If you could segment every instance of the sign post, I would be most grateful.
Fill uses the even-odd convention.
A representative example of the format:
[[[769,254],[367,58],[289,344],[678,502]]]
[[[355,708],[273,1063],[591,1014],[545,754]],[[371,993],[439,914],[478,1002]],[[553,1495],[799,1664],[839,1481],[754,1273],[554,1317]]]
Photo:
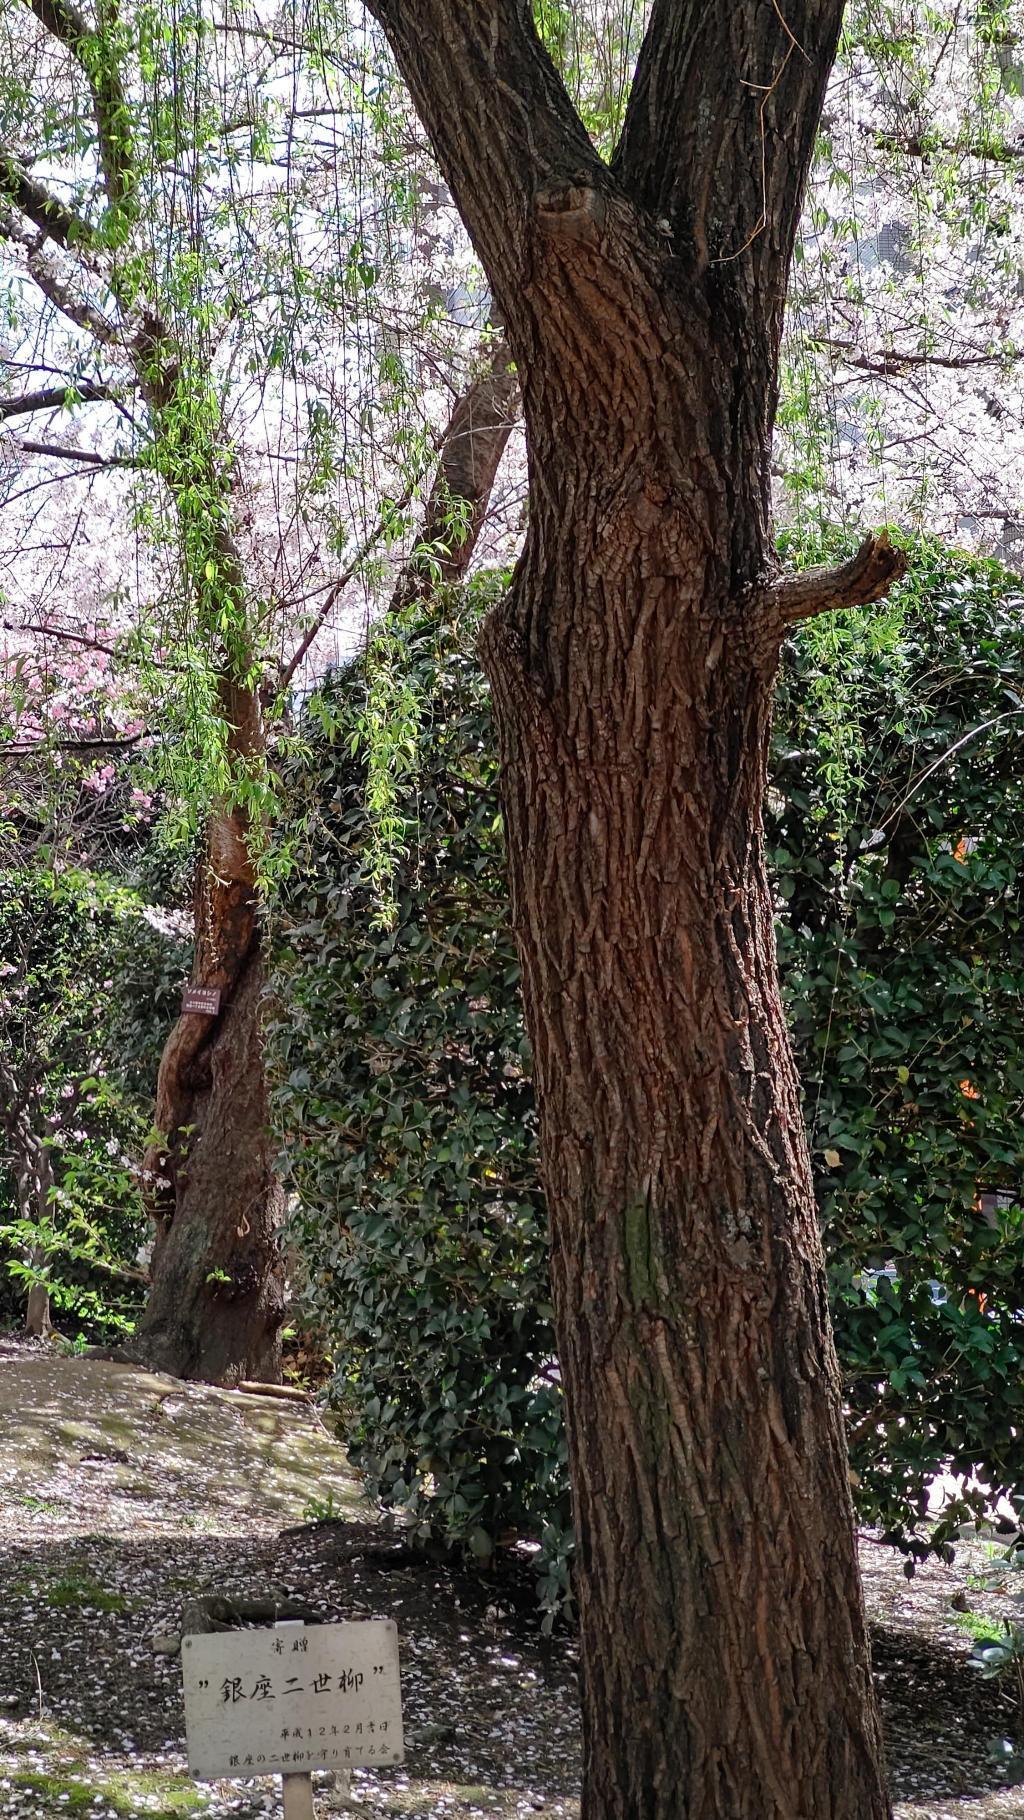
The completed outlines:
[[[284,1820],[315,1820],[314,1812],[311,1775],[284,1775],[282,1779]]]
[[[313,1820],[312,1770],[325,1767],[345,1777],[355,1765],[379,1767],[400,1763],[404,1754],[399,1673],[397,1628],[393,1622],[375,1620],[315,1625],[290,1620],[271,1627],[185,1635],[181,1641],[189,1770],[199,1780],[281,1775],[285,1820]]]
[[[299,1774],[282,1774],[282,1784],[283,1820],[315,1820],[311,1772]],[[275,1628],[279,1631],[296,1631],[304,1629],[302,1621],[286,1620],[278,1621]],[[347,1773],[344,1778],[346,1795],[348,1791],[349,1779]]]

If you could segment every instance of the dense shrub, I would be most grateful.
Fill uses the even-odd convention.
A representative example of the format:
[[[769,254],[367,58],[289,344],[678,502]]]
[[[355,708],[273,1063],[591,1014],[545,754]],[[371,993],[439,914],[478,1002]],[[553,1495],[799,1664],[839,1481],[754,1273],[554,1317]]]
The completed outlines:
[[[129,1331],[146,1292],[136,1268],[136,1252],[151,1230],[142,1205],[138,1170],[147,1131],[162,1033],[169,1019],[171,996],[180,985],[183,943],[147,921],[147,907],[127,882],[78,866],[58,873],[12,855],[0,874],[0,1055],[15,1098],[0,1098],[0,1317],[14,1323],[23,1319],[26,1289],[33,1280],[46,1282],[57,1327],[95,1339]],[[48,1155],[53,1182],[48,1209],[19,1207],[16,1189],[16,1118],[19,1109]]]
[[[1024,1173],[1020,1112],[1023,1051],[1019,743],[1020,601],[1003,571],[922,544],[896,606],[808,628],[788,653],[780,698],[768,822],[778,879],[783,975],[802,1064],[862,1514],[905,1540],[920,1526],[926,1482],[942,1461],[981,1471],[998,1489],[1024,1482],[1020,1436],[1024,1238],[1019,1205],[984,1213],[978,1194],[1016,1195]],[[567,1490],[545,1282],[543,1212],[536,1181],[536,1136],[506,899],[487,694],[472,650],[476,615],[471,597],[441,623],[402,621],[388,635],[421,724],[405,734],[386,814],[396,858],[393,927],[380,921],[380,817],[367,814],[367,681],[359,668],[335,680],[321,709],[311,763],[292,780],[307,814],[279,924],[279,1012],[271,1035],[283,1143],[307,1274],[306,1303],[333,1343],[354,1455],[375,1495],[419,1524],[488,1554],[507,1529],[545,1539],[543,1598],[554,1608],[565,1590]]]
[[[927,1484],[943,1461],[1009,1490],[1024,1489],[1024,965],[1024,768],[1021,763],[1024,600],[1019,582],[997,567],[918,542],[893,639],[874,640],[866,614],[848,630],[840,659],[807,636],[787,665],[780,696],[769,835],[780,886],[779,955],[799,1058],[830,1271],[834,1317],[850,1407],[851,1448],[863,1514],[904,1535],[916,1528],[926,1508]],[[821,764],[822,656],[831,660],[832,688],[844,695],[847,773],[838,792]]]
[[[365,697],[359,677],[337,679],[313,766],[304,774],[306,826],[279,921],[276,973],[281,1010],[270,1031],[287,1180],[295,1193],[294,1237],[306,1262],[305,1306],[335,1347],[353,1458],[377,1498],[485,1558],[510,1533],[545,1538],[545,1598],[557,1605],[565,1584],[567,1480],[547,1286],[545,1217],[536,1168],[536,1125],[502,866],[502,837],[486,698],[473,648],[476,614],[472,595],[440,625],[407,620],[400,631],[402,672],[421,708],[414,770],[402,786],[400,804],[408,828],[393,880],[394,926],[382,926],[378,834],[366,812]]]

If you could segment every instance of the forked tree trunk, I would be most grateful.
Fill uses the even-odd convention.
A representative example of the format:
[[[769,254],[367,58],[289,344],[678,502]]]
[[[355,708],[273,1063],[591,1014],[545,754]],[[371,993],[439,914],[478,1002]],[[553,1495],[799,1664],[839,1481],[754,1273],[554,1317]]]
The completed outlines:
[[[151,1270],[152,1288],[138,1331],[126,1350],[133,1358],[174,1375],[214,1382],[280,1379],[280,1333],[286,1301],[278,1236],[284,1201],[275,1168],[261,1026],[261,1003],[264,975],[254,871],[245,813],[218,804],[210,818],[206,852],[196,880],[193,984],[220,992],[217,1014],[183,1013],[167,1040],[158,1077],[155,1126],[161,1137],[146,1159],[156,1234]],[[264,736],[256,694],[224,681],[220,690],[234,758],[254,757]]]
[[[782,303],[802,184],[842,10],[838,0],[656,1],[612,170],[599,163],[519,0],[373,0],[492,284],[523,382],[531,478],[529,531],[510,597],[489,621],[482,641],[499,731],[513,901],[533,1048],[579,1551],[585,1820],[885,1820],[890,1815],[859,1582],[840,1393],[797,1083],[780,1001],[761,819],[772,689],[782,637],[795,618],[879,596],[901,565],[883,537],[841,571],[792,583],[773,581],[768,476]]]

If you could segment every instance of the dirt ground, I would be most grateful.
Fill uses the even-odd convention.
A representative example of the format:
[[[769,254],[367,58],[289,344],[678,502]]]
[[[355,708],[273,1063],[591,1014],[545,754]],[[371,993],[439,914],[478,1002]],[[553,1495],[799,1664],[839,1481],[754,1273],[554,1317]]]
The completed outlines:
[[[343,1814],[445,1820],[577,1813],[578,1745],[573,1644],[538,1635],[525,1569],[485,1582],[411,1556],[363,1506],[342,1452],[313,1414],[292,1406],[175,1382],[99,1361],[55,1358],[20,1342],[0,1343],[0,1815],[40,1820],[78,1814],[97,1820],[181,1820],[197,1815],[248,1820],[280,1812],[280,1784],[270,1780],[196,1785],[186,1773],[180,1663],[172,1650],[185,1600],[201,1592],[301,1601],[322,1618],[392,1617],[400,1630],[407,1757],[397,1772],[355,1771],[350,1794],[317,1782],[318,1820]],[[929,1565],[908,1583],[893,1552],[865,1537],[862,1553],[898,1820],[1024,1820],[1024,1791],[1001,1788],[989,1752],[990,1739],[1013,1728],[1007,1697],[966,1667],[973,1623],[996,1608],[971,1592],[972,1617],[955,1612],[950,1601],[985,1558],[979,1547],[952,1567]]]

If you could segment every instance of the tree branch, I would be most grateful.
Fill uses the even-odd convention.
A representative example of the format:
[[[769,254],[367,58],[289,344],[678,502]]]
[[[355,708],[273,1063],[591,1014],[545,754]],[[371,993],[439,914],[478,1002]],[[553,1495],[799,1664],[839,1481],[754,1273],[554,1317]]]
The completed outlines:
[[[66,385],[44,388],[9,398],[0,398],[0,423],[19,416],[48,411],[73,408],[79,404],[103,402],[117,402],[124,396],[124,389],[97,382],[69,380]]]
[[[45,235],[34,236],[18,215],[11,210],[0,207],[0,239],[7,239],[22,246],[26,268],[36,285],[53,305],[75,325],[85,330],[104,346],[117,339],[117,330],[89,300],[83,289],[73,285],[46,261]]]
[[[130,115],[112,42],[118,23],[114,0],[101,0],[98,9],[100,31],[93,31],[71,0],[25,0],[34,14],[50,35],[63,44],[81,68],[90,91],[97,132],[97,147],[107,195],[112,206],[121,207],[131,200],[135,188]]]
[[[108,457],[97,452],[19,437],[14,444],[16,448],[29,454],[74,461],[105,468],[131,466],[135,464],[116,457]]]
[[[951,370],[966,370],[972,368],[1004,364],[1008,358],[1008,353],[967,353],[960,355],[945,355],[923,352],[904,352],[890,348],[861,351],[853,341],[823,339],[818,345],[840,356],[843,366],[879,376],[897,376],[907,369],[918,367],[932,367]]]
[[[390,605],[394,612],[417,598],[426,598],[438,584],[452,584],[462,579],[468,569],[486,513],[497,470],[516,416],[519,399],[519,383],[506,342],[496,345],[487,363],[458,398],[442,441],[438,468],[415,545],[401,573]]]
[[[861,123],[860,132],[872,137],[874,145],[879,149],[927,161],[938,152],[993,163],[1012,163],[1024,158],[1024,141],[1018,140],[1002,142],[987,138],[958,140],[931,136],[904,135],[876,130],[866,123]]]
[[[130,736],[51,740],[41,738],[35,741],[15,740],[0,743],[0,759],[15,757],[38,756],[52,750],[76,752],[94,750],[127,750],[138,744],[143,735],[137,734]]]
[[[95,235],[88,223],[27,172],[8,148],[0,146],[0,193],[48,239],[67,249],[89,248],[95,241]]]
[[[796,576],[782,578],[769,586],[766,597],[769,610],[776,624],[784,628],[823,613],[870,604],[883,598],[906,571],[908,560],[906,552],[892,545],[886,531],[868,535],[852,558],[840,565],[816,567]]]
[[[502,317],[528,278],[538,199],[576,190],[597,191],[614,187],[537,35],[527,0],[366,0],[385,31],[462,218],[500,301]]]
[[[636,201],[670,227],[682,247],[692,248],[701,267],[730,263],[746,252],[761,284],[770,283],[769,307],[780,311],[805,178],[841,23],[843,0],[732,0],[731,4],[709,4],[707,0],[654,0],[612,169]]]
[[[115,646],[80,633],[35,622],[17,622],[4,619],[2,623],[2,630],[12,633],[30,633],[70,643],[113,656],[118,654]]]

